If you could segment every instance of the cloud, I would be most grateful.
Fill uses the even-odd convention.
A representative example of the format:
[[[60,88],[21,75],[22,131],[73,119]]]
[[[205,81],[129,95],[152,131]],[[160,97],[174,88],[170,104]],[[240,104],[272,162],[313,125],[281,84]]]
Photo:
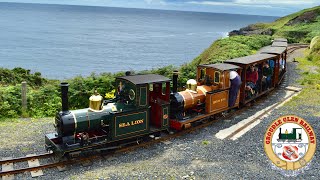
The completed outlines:
[[[258,5],[268,4],[271,5],[301,5],[312,4],[316,4],[318,0],[235,0],[234,3],[241,4]]]
[[[144,0],[146,3],[150,5],[151,4],[153,4],[158,5],[156,4],[161,5],[167,5],[167,2],[162,0]]]
[[[242,3],[230,2],[224,2],[218,1],[220,2],[212,1],[190,1],[186,3],[190,4],[203,5],[220,6],[237,6],[252,7],[252,6],[257,7],[272,8],[272,6],[265,4],[254,4],[256,5]]]
[[[189,1],[186,3],[190,4],[203,5],[222,6],[236,6],[251,7],[270,8],[276,8],[280,6],[287,6],[285,7],[292,6],[296,6],[303,5],[301,6],[312,5],[316,5],[317,3],[319,4],[318,0],[302,0],[304,1],[296,0],[228,0],[220,1],[222,0],[219,0],[215,1]]]

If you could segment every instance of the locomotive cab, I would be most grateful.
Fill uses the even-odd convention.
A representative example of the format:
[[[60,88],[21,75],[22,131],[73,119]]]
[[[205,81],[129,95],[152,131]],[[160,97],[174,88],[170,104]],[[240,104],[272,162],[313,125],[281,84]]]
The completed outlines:
[[[190,127],[191,119],[195,119],[196,116],[206,115],[211,116],[229,109],[234,107],[228,107],[228,103],[230,84],[230,71],[238,71],[239,75],[241,72],[241,68],[238,66],[230,64],[218,63],[216,64],[199,65],[197,68],[197,73],[196,80],[192,79],[187,81],[187,89],[183,91],[171,94],[171,110],[170,115],[171,119],[170,122],[173,127],[178,130],[188,127]],[[239,105],[239,95],[236,99],[235,107]]]
[[[168,118],[169,108],[170,100],[169,102],[170,90],[170,79],[160,75],[152,74],[148,74],[146,75],[139,75],[118,77],[116,80],[117,87],[118,87],[116,92],[117,96],[117,107],[126,111],[136,110],[140,109],[140,111],[146,111],[146,115],[145,119],[146,123],[146,129],[149,129],[149,127],[159,129],[164,129],[168,128]]]

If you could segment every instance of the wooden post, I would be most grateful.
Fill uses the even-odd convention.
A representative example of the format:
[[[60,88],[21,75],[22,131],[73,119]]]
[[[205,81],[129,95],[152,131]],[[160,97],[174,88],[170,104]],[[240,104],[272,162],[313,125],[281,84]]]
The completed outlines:
[[[22,110],[24,113],[27,109],[27,84],[24,80],[22,83],[22,90],[21,94],[22,102]]]

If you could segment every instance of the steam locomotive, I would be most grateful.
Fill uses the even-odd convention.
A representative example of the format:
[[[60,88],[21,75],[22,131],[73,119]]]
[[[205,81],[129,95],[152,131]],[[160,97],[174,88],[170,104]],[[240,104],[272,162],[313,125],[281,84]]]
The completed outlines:
[[[197,74],[196,79],[188,80],[186,86],[185,90],[178,92],[177,88],[178,76],[178,72],[174,72],[172,78],[172,88],[170,91],[170,84],[171,80],[166,77],[154,74],[140,75],[128,75],[116,78],[116,98],[103,102],[103,98],[96,93],[89,98],[89,108],[76,110],[69,110],[68,105],[68,83],[61,83],[62,110],[56,114],[55,121],[56,132],[45,135],[45,144],[47,151],[52,151],[60,156],[77,156],[86,152],[110,150],[129,143],[136,142],[137,140],[149,135],[158,135],[164,131],[170,131],[174,130],[178,131],[189,128],[199,122],[212,118],[218,114],[247,103],[262,95],[267,93],[277,86],[283,79],[285,72],[287,49],[285,39],[278,39],[273,42],[281,45],[270,46],[258,54],[229,60],[224,63],[201,65],[197,66]],[[262,66],[262,63],[273,64],[272,88],[264,89],[260,80],[256,96],[248,98],[246,95],[246,73],[250,65]],[[234,106],[229,107],[228,102],[230,86],[230,71],[235,71],[241,76],[242,84],[240,89]],[[284,66],[280,66],[280,62],[284,62]]]
[[[292,132],[290,133],[289,134],[287,130],[286,129],[285,133],[283,133],[281,132],[281,128],[279,129],[279,133],[278,137],[280,137],[276,140],[279,142],[298,142],[302,141],[302,128],[292,128]]]

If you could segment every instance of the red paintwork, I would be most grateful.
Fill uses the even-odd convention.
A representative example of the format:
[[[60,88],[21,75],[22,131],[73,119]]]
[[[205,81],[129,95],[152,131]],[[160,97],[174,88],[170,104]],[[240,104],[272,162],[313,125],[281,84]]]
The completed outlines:
[[[149,91],[149,104],[151,107],[151,112],[150,116],[151,122],[152,125],[158,128],[161,128],[162,124],[162,118],[163,112],[161,104],[163,102],[169,102],[170,92],[170,82],[167,82],[165,92],[162,92],[162,83],[154,83],[153,86],[153,91]]]
[[[174,119],[170,119],[169,122],[170,120],[170,127],[179,131],[182,130],[182,124],[178,121]]]

